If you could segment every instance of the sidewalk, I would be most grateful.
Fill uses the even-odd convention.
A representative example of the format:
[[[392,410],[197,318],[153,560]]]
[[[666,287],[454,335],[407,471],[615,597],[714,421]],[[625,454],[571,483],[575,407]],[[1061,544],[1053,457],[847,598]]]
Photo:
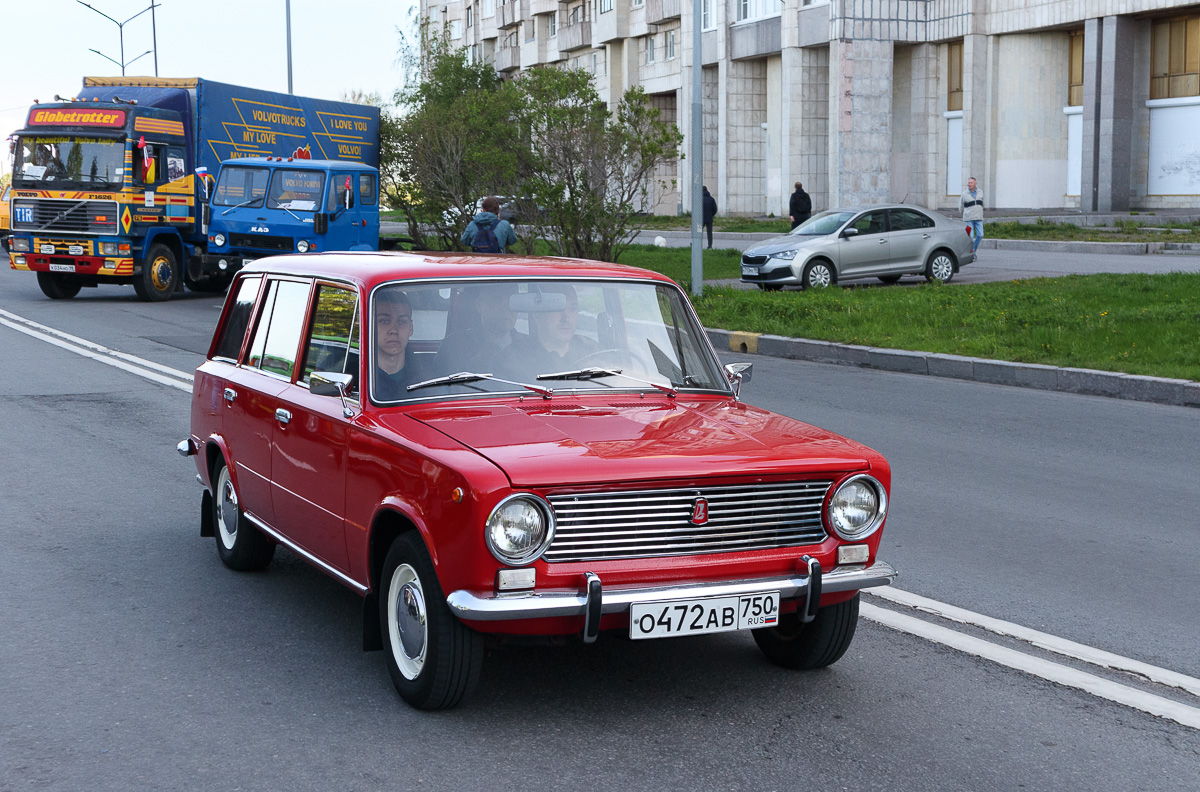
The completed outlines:
[[[941,354],[879,348],[718,329],[707,329],[708,336],[718,350],[816,362],[855,366],[888,371],[962,379],[985,383],[1022,387],[1200,408],[1200,382],[1092,370],[1010,362]]]

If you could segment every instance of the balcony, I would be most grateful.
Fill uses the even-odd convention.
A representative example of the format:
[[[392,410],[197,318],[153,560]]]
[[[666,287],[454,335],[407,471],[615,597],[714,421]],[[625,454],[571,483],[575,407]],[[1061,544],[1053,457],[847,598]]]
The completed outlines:
[[[518,46],[508,46],[506,47],[498,47],[495,52],[494,65],[495,70],[502,73],[515,71],[519,69],[521,64],[521,48]]]
[[[525,17],[525,7],[528,0],[509,0],[503,5],[499,6],[496,10],[497,27],[501,29],[509,29],[517,27]]]
[[[528,15],[535,16],[552,13],[557,13],[559,6],[559,0],[527,0],[528,4]]]
[[[661,24],[670,20],[681,18],[682,0],[645,0],[645,20],[647,24]]]
[[[590,21],[582,21],[559,28],[557,34],[559,51],[565,52],[592,47],[592,29]]]

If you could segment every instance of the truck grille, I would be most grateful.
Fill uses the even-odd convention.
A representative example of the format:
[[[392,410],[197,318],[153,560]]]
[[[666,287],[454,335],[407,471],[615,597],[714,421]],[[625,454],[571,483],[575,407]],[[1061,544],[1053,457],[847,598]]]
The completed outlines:
[[[826,536],[821,515],[823,501],[832,481],[804,481],[765,484],[549,495],[557,523],[554,540],[543,557],[549,562],[588,561],[707,554],[808,545],[821,542]],[[708,501],[708,521],[701,525],[692,524],[693,511],[699,497]]]
[[[291,252],[293,248],[293,240],[289,237],[260,235],[230,234],[230,245],[237,248],[249,248],[278,251]]]
[[[12,230],[19,231],[50,232],[54,233],[115,234],[119,228],[119,210],[116,201],[47,199],[17,199],[12,202]]]

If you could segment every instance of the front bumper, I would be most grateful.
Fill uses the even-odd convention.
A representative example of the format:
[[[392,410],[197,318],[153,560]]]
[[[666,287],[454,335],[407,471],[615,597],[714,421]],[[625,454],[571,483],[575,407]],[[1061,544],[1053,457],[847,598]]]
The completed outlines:
[[[762,284],[774,286],[799,285],[801,282],[792,266],[792,262],[787,260],[769,259],[766,263],[755,265],[749,265],[743,262],[741,281],[745,283]]]
[[[447,597],[448,606],[458,618],[468,621],[496,621],[556,617],[595,616],[628,612],[632,604],[713,597],[749,595],[780,591],[782,600],[795,599],[808,595],[811,576],[806,572],[784,577],[717,581],[659,586],[619,586],[603,587],[598,577],[589,573],[586,591],[552,590],[504,593],[456,590]],[[869,567],[861,565],[840,566],[820,575],[819,592],[824,593],[846,592],[891,584],[898,573],[889,564],[878,561]]]

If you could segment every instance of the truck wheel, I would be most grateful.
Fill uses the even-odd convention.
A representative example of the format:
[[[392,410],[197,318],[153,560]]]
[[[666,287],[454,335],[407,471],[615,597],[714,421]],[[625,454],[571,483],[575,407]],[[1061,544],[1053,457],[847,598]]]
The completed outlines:
[[[154,244],[148,250],[143,260],[141,275],[135,276],[133,284],[138,297],[144,301],[158,302],[168,300],[179,286],[181,274],[179,265],[173,252],[169,247],[161,244]]]
[[[194,292],[201,293],[217,294],[222,293],[227,289],[232,280],[232,276],[223,276],[213,275],[201,280],[194,280],[186,277],[184,282],[187,289]]]
[[[389,548],[380,579],[380,621],[388,668],[397,692],[411,705],[422,710],[437,710],[455,706],[474,686],[480,674],[484,645],[483,636],[463,624],[450,611],[423,541],[416,530],[400,535]]]
[[[37,272],[37,278],[38,284],[44,295],[53,300],[71,299],[77,295],[81,289],[81,284],[77,276],[68,274],[44,272]]]
[[[812,623],[801,623],[798,613],[782,614],[778,626],[754,630],[752,634],[759,647],[771,662],[788,669],[808,670],[825,667],[837,661],[850,646],[857,626],[860,594],[856,594],[852,599],[838,604],[821,608]]]

